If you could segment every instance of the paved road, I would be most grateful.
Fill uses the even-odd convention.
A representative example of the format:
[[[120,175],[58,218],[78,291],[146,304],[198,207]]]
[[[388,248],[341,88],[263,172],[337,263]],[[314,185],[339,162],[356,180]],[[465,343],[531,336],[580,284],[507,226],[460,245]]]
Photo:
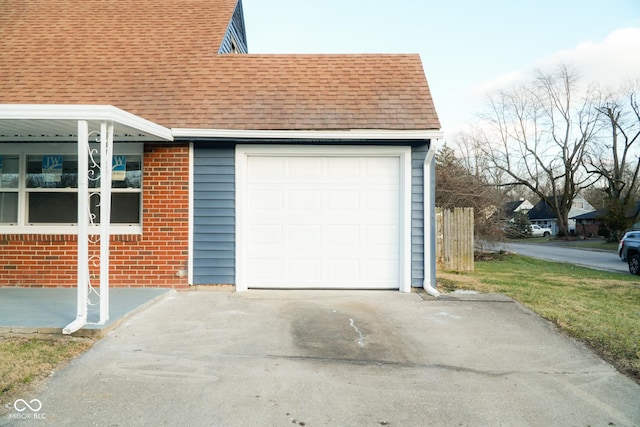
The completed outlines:
[[[502,248],[519,254],[536,258],[560,262],[565,262],[596,269],[615,272],[628,273],[628,267],[626,263],[622,262],[615,252],[604,251],[573,248],[550,243],[540,244],[500,243],[498,249]]]
[[[175,293],[135,316],[51,378],[40,394],[20,396],[24,401],[10,402],[0,424],[19,427],[74,426],[401,426],[640,426],[640,386],[597,357],[589,348],[563,335],[551,324],[506,297],[495,295],[452,295],[438,299],[415,293],[372,291],[249,291],[240,293],[213,291]],[[36,408],[26,409],[25,401]]]

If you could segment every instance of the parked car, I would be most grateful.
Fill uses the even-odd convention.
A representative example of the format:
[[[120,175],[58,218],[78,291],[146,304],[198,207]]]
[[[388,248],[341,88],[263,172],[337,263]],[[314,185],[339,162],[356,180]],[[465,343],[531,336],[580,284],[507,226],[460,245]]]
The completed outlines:
[[[620,240],[618,246],[618,252],[619,256],[623,262],[627,262],[628,259],[627,254],[626,245],[627,247],[627,240],[640,240],[640,231],[630,231],[626,232]]]
[[[533,238],[534,237],[547,237],[551,235],[553,231],[549,228],[538,226],[540,225],[531,225],[531,230]]]
[[[634,275],[640,275],[640,231],[632,231],[625,233],[618,246],[619,250],[619,255],[622,260],[626,260],[628,264],[629,272]]]

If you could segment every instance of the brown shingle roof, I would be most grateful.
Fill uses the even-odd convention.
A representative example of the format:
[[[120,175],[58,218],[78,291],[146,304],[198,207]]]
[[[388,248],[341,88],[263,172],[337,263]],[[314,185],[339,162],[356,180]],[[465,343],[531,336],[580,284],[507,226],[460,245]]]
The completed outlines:
[[[110,104],[168,127],[181,128],[273,130],[398,129],[440,129],[439,123],[419,57],[415,55],[217,55],[218,50],[237,0],[87,0],[76,2],[65,0],[5,0],[0,3],[0,103],[40,104]]]
[[[15,61],[39,64],[45,61],[50,67],[65,66],[71,58],[74,62],[69,65],[75,66],[81,64],[86,68],[104,66],[113,58],[140,67],[144,61],[186,55],[193,57],[210,57],[216,55],[224,37],[238,0],[3,0],[0,4],[0,52]],[[96,62],[101,57],[105,60],[101,65]]]
[[[186,88],[192,93],[185,99],[189,103],[183,108],[192,108],[191,114],[180,114],[178,127],[191,127],[193,122],[213,127],[235,129],[246,127],[259,129],[438,129],[439,124],[419,56],[415,55],[236,55],[222,58],[196,80],[215,89],[209,93],[205,88]],[[207,108],[213,108],[216,117],[208,117]]]

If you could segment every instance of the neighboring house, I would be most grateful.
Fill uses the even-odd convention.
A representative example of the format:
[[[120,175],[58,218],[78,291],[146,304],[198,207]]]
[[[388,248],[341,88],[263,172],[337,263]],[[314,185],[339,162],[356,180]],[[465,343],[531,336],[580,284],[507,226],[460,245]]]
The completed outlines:
[[[155,286],[183,288],[195,284],[233,284],[239,290],[250,288],[370,288],[410,290],[412,286],[435,286],[433,200],[435,139],[441,137],[440,126],[419,55],[248,55],[241,0],[191,0],[188,7],[176,0],[136,2],[5,0],[0,7],[0,286],[68,286],[98,278],[107,286]],[[110,209],[111,225],[97,223]],[[82,155],[84,146],[97,150],[92,158]],[[111,245],[92,243],[97,235]],[[94,224],[83,219],[90,210]],[[91,259],[100,257],[102,270]],[[111,208],[98,201],[111,200]],[[99,161],[113,156],[112,163]]]
[[[554,235],[558,233],[557,217],[555,213],[547,202],[553,196],[550,196],[545,199],[541,199],[528,213],[528,216],[532,224],[536,224],[545,227],[551,228]],[[572,203],[572,207],[569,213],[568,227],[571,234],[577,233],[575,217],[586,213],[595,211],[595,208],[585,199],[581,196],[577,194]]]
[[[575,216],[571,219],[575,220],[576,226],[576,234],[581,236],[590,237],[596,237],[599,235],[601,220],[607,213],[607,209],[600,209],[596,210]]]
[[[602,223],[602,219],[606,217],[609,212],[609,209],[601,209],[576,216],[575,217],[577,233],[588,237],[591,236],[595,236],[599,235]],[[640,211],[640,202],[636,202],[633,206],[627,209],[626,214],[627,218],[635,218],[636,213]],[[640,229],[640,223],[636,223],[631,226],[632,231]]]
[[[519,213],[527,214],[527,212],[533,208],[533,204],[527,200],[523,198],[515,201],[511,201],[506,203],[503,210],[505,219],[512,219],[516,213],[521,212]]]

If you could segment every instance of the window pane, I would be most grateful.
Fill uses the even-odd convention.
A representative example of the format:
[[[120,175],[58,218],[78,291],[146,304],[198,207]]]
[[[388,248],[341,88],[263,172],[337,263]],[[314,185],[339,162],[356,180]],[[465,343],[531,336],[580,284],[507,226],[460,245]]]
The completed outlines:
[[[26,182],[28,188],[77,188],[78,168],[77,156],[69,155],[29,155],[27,158],[27,171]]]
[[[0,155],[0,188],[18,188],[19,180],[19,155]]]
[[[77,193],[42,192],[36,193],[28,193],[28,223],[56,223],[73,224],[77,223]]]
[[[140,205],[141,193],[112,193],[112,202],[111,223],[121,223],[140,224]]]
[[[0,192],[0,223],[17,223],[18,211],[18,192]]]
[[[140,224],[140,193],[112,193],[111,198],[112,202],[111,209],[111,224]],[[95,223],[100,223],[100,216],[99,197],[96,196],[91,198],[91,211],[95,216]]]
[[[140,189],[142,177],[141,160],[141,156],[133,155],[114,155],[114,169],[112,175],[112,188],[133,188]],[[90,165],[91,172],[89,174],[89,188],[100,188],[100,170],[98,166],[94,165]],[[96,162],[100,162],[100,158],[96,158]]]
[[[122,180],[122,174],[114,171],[112,182],[112,188],[134,188],[141,189],[141,180],[142,176],[141,171],[141,156],[128,155],[126,156],[116,156],[120,158],[126,158],[126,170],[124,178]]]

